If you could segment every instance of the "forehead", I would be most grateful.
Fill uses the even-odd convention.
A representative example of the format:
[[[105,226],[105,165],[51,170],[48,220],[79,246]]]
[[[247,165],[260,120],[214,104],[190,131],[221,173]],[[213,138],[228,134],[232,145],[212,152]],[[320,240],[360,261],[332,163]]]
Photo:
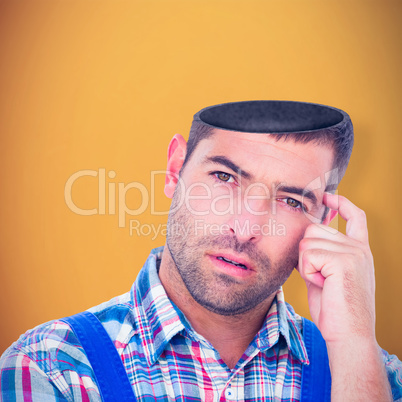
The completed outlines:
[[[306,184],[318,177],[321,177],[332,169],[334,153],[331,145],[318,144],[313,141],[306,143],[296,142],[291,139],[286,140],[280,139],[268,134],[238,132],[215,129],[213,134],[199,143],[194,151],[193,160],[194,165],[204,164],[211,156],[224,156],[238,165],[241,169],[250,173],[258,180],[297,182],[297,184]]]

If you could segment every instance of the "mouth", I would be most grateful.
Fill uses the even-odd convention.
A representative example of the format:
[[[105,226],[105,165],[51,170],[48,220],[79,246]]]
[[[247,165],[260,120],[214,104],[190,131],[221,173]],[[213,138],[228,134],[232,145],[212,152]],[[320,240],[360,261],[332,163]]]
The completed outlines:
[[[224,252],[226,253],[219,253],[207,254],[215,267],[220,271],[224,272],[229,275],[237,277],[247,277],[254,273],[254,270],[250,261],[246,258],[230,253]]]
[[[217,259],[233,265],[242,269],[247,270],[248,270],[247,266],[245,264],[239,263],[237,262],[222,256],[218,256]]]

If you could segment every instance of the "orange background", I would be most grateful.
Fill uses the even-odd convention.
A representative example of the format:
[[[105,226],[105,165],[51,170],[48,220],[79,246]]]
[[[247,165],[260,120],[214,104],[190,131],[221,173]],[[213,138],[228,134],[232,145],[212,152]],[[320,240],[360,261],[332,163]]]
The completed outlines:
[[[355,126],[356,143],[350,166],[339,191],[367,212],[372,250],[375,258],[377,283],[377,332],[380,345],[392,353],[402,355],[400,216],[399,212],[401,159],[401,19],[402,3],[398,1],[345,0],[340,1],[296,0],[213,0],[158,1],[120,0],[3,0],[0,4],[0,114],[1,224],[0,228],[1,306],[1,352],[25,330],[45,321],[87,309],[129,289],[151,248],[164,243],[163,237],[129,235],[128,219],[138,219],[141,224],[163,224],[167,216],[152,216],[149,204],[140,216],[127,218],[126,228],[119,227],[117,214],[84,216],[73,213],[64,201],[64,186],[71,174],[84,169],[114,171],[117,177],[107,179],[106,187],[135,182],[150,188],[150,171],[165,169],[167,144],[175,132],[187,136],[193,114],[207,105],[230,101],[254,99],[284,99],[317,102],[342,108],[350,114]],[[73,202],[85,209],[98,208],[98,182],[96,177],[84,177],[73,185]],[[308,315],[305,285],[295,274],[286,286],[285,295],[301,314]],[[155,188],[156,209],[167,210],[169,203],[162,191],[163,177],[158,175]],[[139,190],[127,191],[127,206],[138,209],[142,201]]]

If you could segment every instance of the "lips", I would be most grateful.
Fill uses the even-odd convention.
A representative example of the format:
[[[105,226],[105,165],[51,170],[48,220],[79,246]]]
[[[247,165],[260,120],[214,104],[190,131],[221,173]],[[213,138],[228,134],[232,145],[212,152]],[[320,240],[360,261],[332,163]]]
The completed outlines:
[[[234,267],[235,268],[239,268],[246,271],[247,270],[252,270],[252,266],[250,262],[245,258],[228,253],[219,253],[212,255],[210,255],[211,257],[228,264]]]
[[[224,261],[235,266],[242,268],[242,269],[246,270],[248,269],[246,265],[239,263],[236,262],[221,256],[218,256],[217,259],[223,261]]]

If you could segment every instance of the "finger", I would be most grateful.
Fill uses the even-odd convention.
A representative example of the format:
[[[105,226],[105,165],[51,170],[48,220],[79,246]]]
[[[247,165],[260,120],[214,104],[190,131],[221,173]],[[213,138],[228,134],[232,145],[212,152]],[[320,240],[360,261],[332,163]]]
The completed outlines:
[[[323,202],[326,206],[333,210],[337,210],[340,216],[347,222],[346,229],[346,234],[347,236],[363,242],[368,242],[368,236],[366,216],[364,212],[345,197],[327,193],[324,194]]]
[[[304,238],[321,238],[326,239],[332,241],[346,242],[350,242],[350,238],[347,237],[342,233],[337,230],[333,229],[334,230],[329,231],[327,226],[323,224],[310,224],[306,229],[304,234]]]
[[[352,244],[353,240],[349,239],[343,235],[343,239],[340,241],[333,241],[333,239],[328,240],[324,238],[312,237],[308,238],[306,237],[300,241],[299,246],[299,252],[303,252],[310,249],[324,250],[339,253],[345,253],[352,254],[356,252],[356,246]]]
[[[322,288],[324,285],[325,277],[322,272],[330,259],[328,258],[330,253],[326,250],[310,249],[300,253],[299,257],[299,261],[298,270],[300,274],[304,280]]]

